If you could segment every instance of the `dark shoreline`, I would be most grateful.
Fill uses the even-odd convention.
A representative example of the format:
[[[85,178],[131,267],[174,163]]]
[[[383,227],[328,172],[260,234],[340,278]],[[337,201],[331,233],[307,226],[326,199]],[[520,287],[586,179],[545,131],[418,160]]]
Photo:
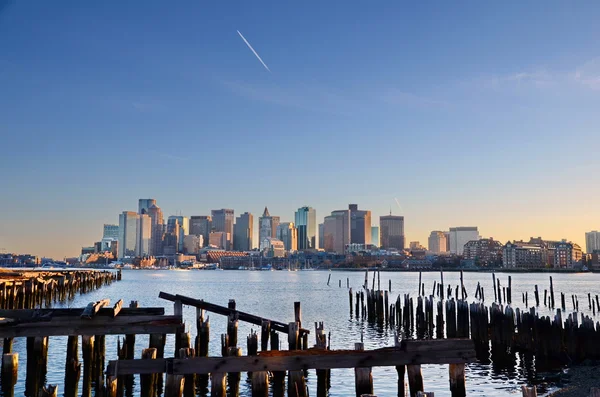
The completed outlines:
[[[424,272],[422,273],[431,272],[438,273],[442,270],[447,273],[449,272],[453,272],[490,273],[541,273],[572,274],[579,273],[583,274],[588,273],[600,273],[600,271],[595,271],[589,270],[585,271],[572,269],[506,269],[502,268],[496,269],[460,269],[456,268],[448,269],[400,269],[378,268],[332,268],[331,271],[352,271],[379,270],[383,272]],[[328,269],[314,269],[317,270],[330,270]]]

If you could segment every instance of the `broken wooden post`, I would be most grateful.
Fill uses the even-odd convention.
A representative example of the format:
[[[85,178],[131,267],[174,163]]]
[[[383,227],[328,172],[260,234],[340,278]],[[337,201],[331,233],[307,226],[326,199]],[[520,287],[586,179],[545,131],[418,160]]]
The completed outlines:
[[[154,397],[156,393],[156,379],[158,376],[158,374],[141,374],[140,377],[140,397]],[[142,359],[151,360],[156,359],[157,353],[157,349],[153,348],[149,348],[142,351]]]
[[[82,397],[91,397],[91,392],[93,363],[94,341],[94,337],[90,336],[82,335],[82,353],[84,366],[83,373]]]
[[[41,388],[39,392],[39,396],[42,397],[57,397],[58,395],[58,386],[56,385],[49,385]]]
[[[522,387],[522,396],[525,397],[537,397],[537,390],[536,386],[531,387],[523,386]],[[600,393],[596,394],[594,394],[591,390],[590,397],[600,397]],[[594,389],[596,388],[592,388],[592,391]]]
[[[407,370],[409,386],[410,394],[411,397],[416,397],[418,392],[423,392],[423,379],[420,365],[407,365]]]
[[[182,375],[167,374],[165,388],[165,397],[182,397],[183,395],[184,379]]]
[[[268,346],[270,331],[270,322],[267,320],[263,320],[261,326],[261,351],[266,351],[268,350]]]
[[[64,397],[78,397],[78,387],[81,370],[81,364],[79,363],[78,346],[78,337],[74,335],[68,336],[66,358],[64,392]]]
[[[226,374],[219,372],[211,373],[211,397],[226,397]]]
[[[268,394],[269,384],[268,372],[264,371],[260,371],[252,373],[252,397],[268,397],[269,393]]]
[[[196,375],[192,373],[193,374],[188,374],[184,376],[184,388],[183,392],[185,397],[194,397],[195,395]],[[188,348],[181,348],[179,352],[179,358],[184,359],[188,359],[193,358],[195,354],[194,349]]]

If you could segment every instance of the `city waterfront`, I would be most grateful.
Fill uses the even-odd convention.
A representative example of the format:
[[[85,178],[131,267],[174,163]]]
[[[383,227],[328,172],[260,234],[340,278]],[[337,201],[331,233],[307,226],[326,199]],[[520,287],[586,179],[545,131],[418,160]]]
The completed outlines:
[[[301,300],[304,326],[312,330],[314,321],[323,321],[327,332],[331,332],[331,349],[350,349],[363,337],[366,350],[393,345],[393,331],[368,324],[364,321],[350,316],[346,279],[356,292],[364,282],[364,272],[306,272],[188,271],[124,271],[122,281],[87,294],[78,296],[65,306],[72,307],[84,307],[88,302],[108,298],[113,303],[122,298],[126,303],[136,299],[141,307],[165,306],[167,314],[172,313],[172,303],[157,298],[160,291],[175,293],[226,305],[229,299],[235,299],[239,310],[285,322],[294,321],[293,302]],[[519,395],[521,384],[536,383],[540,394],[556,387],[556,374],[538,374],[532,366],[522,367],[518,358],[517,365],[512,369],[500,368],[493,363],[479,362],[467,365],[466,376],[467,395]],[[599,274],[561,274],[553,273],[555,293],[576,294],[581,302],[587,302],[587,294],[597,295],[600,278]],[[523,307],[521,300],[522,293],[528,292],[530,306],[534,306],[533,293],[536,283],[542,291],[548,287],[548,274],[512,274],[513,307]],[[50,337],[47,383],[62,385],[64,381],[64,370],[66,337]],[[392,283],[392,301],[399,294],[409,293],[416,297],[419,272],[391,273],[381,273],[381,284],[387,288],[389,279]],[[435,392],[436,396],[449,395],[447,366],[423,366],[425,390]],[[375,394],[384,396],[397,394],[396,373],[395,368],[373,368]],[[333,370],[331,377],[330,396],[345,396],[354,394],[354,374],[352,370]],[[464,282],[469,301],[473,301],[477,282],[486,290],[486,301],[493,300],[492,274],[483,273],[464,273]],[[226,318],[209,313],[211,324],[210,356],[220,356],[220,334],[226,332]],[[183,313],[187,328],[195,335],[195,308],[184,307]],[[106,336],[107,360],[116,359],[117,336]],[[422,273],[422,280],[429,295],[434,281],[439,281],[439,273]],[[444,279],[446,285],[460,285],[459,272],[445,272]],[[140,334],[136,341],[136,358],[141,357],[141,350],[148,346],[148,337]],[[240,321],[239,334],[241,341],[256,327]],[[17,337],[13,349],[25,358],[25,340]],[[25,365],[21,365],[16,392],[24,392]],[[311,395],[315,395],[316,377],[310,371],[307,380]],[[174,350],[174,339],[172,335],[167,338],[165,354],[170,357]],[[250,395],[249,383],[242,381],[240,394]],[[507,285],[507,274],[495,273],[503,286]],[[581,312],[588,314],[587,303],[579,306]],[[551,314],[542,304],[539,309],[541,313]],[[139,381],[136,377],[136,395],[139,390]],[[239,342],[245,353],[245,342]],[[330,286],[326,286],[330,274],[331,278]],[[314,335],[308,340],[313,343]],[[571,312],[569,304],[566,312]]]

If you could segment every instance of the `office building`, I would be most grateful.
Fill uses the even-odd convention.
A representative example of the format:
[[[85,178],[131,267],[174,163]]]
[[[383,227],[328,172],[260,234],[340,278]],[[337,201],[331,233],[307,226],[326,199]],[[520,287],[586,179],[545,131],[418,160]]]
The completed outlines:
[[[267,207],[265,207],[263,214],[259,219],[259,240],[260,244],[263,244],[266,238],[276,238],[276,234],[277,228],[280,222],[280,217],[276,216],[271,216],[269,212]],[[262,250],[266,247],[260,246],[260,250]]]
[[[144,214],[148,213],[148,210],[152,205],[156,205],[156,200],[154,199],[139,199],[138,206],[138,214]]]
[[[119,215],[119,236],[118,240],[119,254],[119,258],[130,257],[135,256],[136,247],[137,225],[138,213],[130,211],[125,211]]]
[[[280,223],[277,227],[276,234],[276,238],[282,241],[284,245],[286,251],[298,251],[298,231],[293,222],[286,222],[284,223]]]
[[[600,232],[596,231],[593,231],[585,233],[586,245],[586,253],[591,254],[595,252],[596,251],[600,251]]]
[[[316,218],[316,209],[306,206],[298,209],[295,213],[295,225],[298,231],[298,250],[316,249],[318,245],[317,227]]]
[[[324,249],[328,252],[335,252],[341,254],[345,252],[346,245],[350,244],[351,235],[350,214],[350,210],[338,210],[332,212],[330,216],[325,217],[324,224]]]
[[[320,249],[324,249],[324,223],[322,223],[318,225],[318,241],[319,239],[318,248]]]
[[[212,230],[212,216],[191,216],[190,221],[190,227],[189,234],[191,235],[202,236],[204,241],[204,246],[208,245],[209,235]]]
[[[479,240],[479,233],[477,227],[455,227],[449,229],[450,253],[457,255],[462,255],[464,250],[464,245],[468,242],[474,240]]]
[[[409,248],[411,251],[416,250],[425,250],[425,247],[422,246],[419,241],[411,241],[409,244]]]
[[[175,232],[175,224],[179,229],[177,230],[178,240],[178,244],[177,248],[178,252],[183,252],[183,241],[185,236],[189,234],[189,218],[182,216],[169,216],[167,223],[167,231],[173,233]]]
[[[447,252],[447,237],[446,232],[440,231],[432,231],[428,239],[428,249],[431,253],[438,254]]]
[[[349,206],[351,221],[351,243],[356,244],[360,244],[367,245],[371,244],[371,211],[365,210],[359,210],[357,204],[350,204]]]
[[[227,243],[224,249],[229,250],[233,249],[233,244],[234,224],[234,209],[221,209],[217,210],[211,210],[212,220],[212,231],[218,232],[222,232],[226,233]]]
[[[109,224],[104,224],[103,227],[103,239],[113,239],[118,240],[119,236],[119,225]]]
[[[230,243],[231,237],[227,234],[229,233],[221,232],[211,232],[209,236],[209,245],[213,246],[217,248],[227,250],[227,248],[226,248]]]
[[[274,238],[270,237],[266,237],[264,240],[260,242],[260,245],[264,247],[262,251],[263,251],[266,257],[274,258],[275,257],[285,257],[285,248],[284,244],[281,240]]]
[[[149,256],[150,254],[151,237],[152,229],[152,225],[150,216],[145,213],[141,214],[138,214],[137,220],[136,237],[136,256],[140,257]]]
[[[198,255],[203,245],[203,235],[193,235],[189,234],[191,235],[184,236],[184,246],[183,253],[190,255]]]
[[[156,204],[152,204],[147,210],[147,214],[151,217],[151,231],[150,254],[152,256],[157,256],[162,254],[163,236],[165,231],[164,228],[164,219],[162,211]]]
[[[405,247],[404,220],[403,216],[386,215],[380,217],[380,234],[381,248],[388,250],[392,249],[403,250]]]
[[[380,246],[380,231],[379,227],[375,226],[372,226],[371,229],[371,244],[378,247]]]
[[[236,218],[236,222],[234,228],[233,247],[234,251],[248,251],[252,250],[253,246],[253,233],[254,227],[253,220],[253,216],[250,212],[245,212]]]
[[[464,245],[463,254],[464,259],[474,261],[479,265],[499,265],[502,263],[503,245],[492,238],[487,239],[471,240]]]

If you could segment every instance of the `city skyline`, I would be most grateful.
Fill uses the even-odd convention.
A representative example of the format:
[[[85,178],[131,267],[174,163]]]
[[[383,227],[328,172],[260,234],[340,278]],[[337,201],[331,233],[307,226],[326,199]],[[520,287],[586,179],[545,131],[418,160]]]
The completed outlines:
[[[373,225],[390,210],[405,217],[407,241],[427,242],[430,231],[477,224],[482,235],[502,241],[540,236],[553,240],[568,239],[585,247],[585,232],[600,229],[599,186],[592,181],[600,166],[597,150],[600,96],[599,3],[588,3],[575,7],[565,3],[378,4],[268,4],[190,3],[177,7],[159,3],[60,3],[12,2],[0,9],[0,110],[3,153],[0,157],[1,196],[0,250],[60,257],[70,256],[99,238],[101,224],[118,224],[115,214],[136,210],[138,198],[155,197],[167,219],[169,215],[210,215],[211,209],[232,208],[239,214],[248,211],[258,218],[265,206],[284,222],[294,222],[293,212],[307,204],[316,209],[320,224],[324,216],[353,202],[372,212]],[[237,34],[240,30],[272,71],[265,70]]]

